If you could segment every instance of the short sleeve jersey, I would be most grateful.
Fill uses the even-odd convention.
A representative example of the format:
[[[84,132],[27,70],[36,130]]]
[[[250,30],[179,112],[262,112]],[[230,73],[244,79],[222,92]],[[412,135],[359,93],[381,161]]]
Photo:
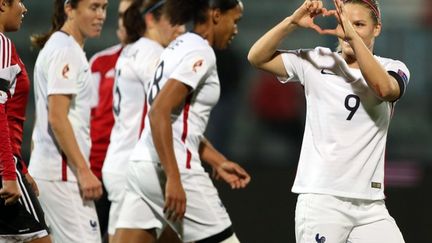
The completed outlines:
[[[48,121],[48,97],[51,95],[71,95],[72,97],[70,108],[68,114],[68,118],[72,126],[74,134],[80,150],[84,157],[88,162],[90,147],[89,125],[90,119],[90,104],[92,91],[91,86],[92,79],[87,59],[82,49],[72,36],[60,31],[53,34],[40,52],[36,61],[34,75],[36,114],[35,126],[32,139],[34,144],[34,148],[31,155],[29,171],[35,178],[51,180],[76,181],[76,178],[69,167],[65,156],[62,152],[56,140]]]
[[[296,193],[314,193],[361,199],[376,200],[384,198],[384,156],[388,129],[393,110],[394,103],[380,100],[366,82],[359,69],[350,68],[338,53],[333,52],[327,48],[319,47],[315,49],[290,51],[281,54],[289,78],[281,82],[298,81],[304,86],[307,108],[304,137],[296,177],[292,191]],[[402,62],[386,58],[375,56],[381,65],[393,76],[397,79],[403,92],[409,80],[409,72],[407,68]]]
[[[113,107],[115,122],[111,135],[107,155],[103,167],[103,173],[110,172],[108,173],[126,174],[125,166],[129,159],[130,155],[140,136],[143,126],[143,118],[146,112],[146,92],[153,78],[156,66],[163,49],[161,45],[154,41],[147,38],[141,38],[133,43],[125,46],[116,65],[116,74],[113,97],[114,97]]]
[[[212,48],[205,39],[194,33],[185,33],[177,38],[166,48],[162,54],[155,73],[153,81],[149,89],[147,101],[150,106],[158,93],[164,86],[169,79],[174,79],[188,86],[191,90],[180,109],[174,112],[171,116],[173,135],[173,145],[176,158],[180,171],[203,171],[198,151],[209,117],[211,109],[215,106],[219,98],[220,92],[220,86],[217,71],[215,54]],[[145,126],[141,137],[131,156],[131,160],[154,162],[157,163],[160,161],[154,146],[148,118],[148,115],[145,119]]]

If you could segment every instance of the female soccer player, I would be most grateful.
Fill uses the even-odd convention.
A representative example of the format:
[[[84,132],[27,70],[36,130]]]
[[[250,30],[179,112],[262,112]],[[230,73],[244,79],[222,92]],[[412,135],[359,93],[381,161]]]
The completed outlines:
[[[126,34],[122,21],[122,17],[127,8],[132,4],[133,0],[120,0],[118,7],[118,16],[117,37],[120,43],[98,52],[90,59],[90,67],[93,78],[93,92],[91,106],[92,106],[90,122],[90,134],[91,138],[90,163],[92,172],[102,181],[102,169],[110,140],[110,136],[114,123],[114,118],[112,110],[113,96],[114,74],[115,65],[120,55],[122,49],[125,44]],[[95,201],[95,204],[101,231],[103,238],[108,237],[107,231],[110,206],[110,202],[107,197],[106,188],[102,182],[103,190],[102,197]]]
[[[256,42],[251,49],[248,57],[251,63],[257,67],[277,75],[282,82],[297,81],[303,85],[307,103],[306,123],[302,148],[296,177],[292,191],[299,194],[296,209],[296,238],[298,243],[323,242],[345,243],[382,242],[405,242],[393,218],[389,215],[384,202],[384,154],[388,129],[394,106],[404,93],[409,79],[409,73],[403,62],[373,55],[374,39],[379,36],[382,24],[378,3],[374,0],[335,0],[336,10],[327,10],[321,1],[307,0],[290,16],[274,27]],[[321,47],[288,51],[278,51],[277,49],[283,39],[289,37],[296,28],[311,28],[322,34],[335,35],[339,40],[339,51],[333,52],[327,48]],[[338,18],[339,24],[336,29],[323,29],[314,23],[315,17],[321,15]]]
[[[128,185],[120,216],[121,225],[116,232],[117,242],[153,242],[157,239],[156,230],[163,229],[167,224],[173,228],[184,242],[239,242],[232,229],[230,219],[208,175],[201,166],[201,160],[210,163],[218,174],[234,188],[244,188],[251,178],[238,164],[229,161],[221,154],[213,148],[203,135],[211,110],[218,100],[220,88],[217,73],[215,56],[213,48],[226,48],[237,32],[237,21],[242,17],[243,5],[237,0],[198,1],[194,0],[167,0],[165,4],[166,10],[172,24],[183,24],[191,20],[193,21],[193,32],[189,32],[178,37],[165,49],[161,56],[147,95],[147,102],[150,107],[149,113],[146,118],[142,135],[131,156],[128,174]],[[138,207],[141,213],[136,214]]]
[[[21,156],[21,147],[23,132],[23,126],[30,86],[30,81],[25,68],[16,50],[14,44],[2,33],[16,31],[20,29],[23,17],[27,10],[21,0],[5,0],[0,3],[0,107],[0,229],[0,242],[28,242],[49,243],[51,241],[48,235],[48,229],[46,225],[43,212],[36,197],[38,193],[37,187],[27,170]],[[18,171],[15,167],[15,163],[19,169]]]
[[[132,151],[138,140],[143,128],[143,123],[146,112],[145,100],[146,92],[151,81],[158,61],[164,47],[184,31],[184,26],[172,26],[162,11],[164,1],[156,0],[145,1],[141,0],[135,0],[125,13],[123,17],[123,22],[126,32],[126,45],[122,51],[115,68],[116,75],[114,89],[114,98],[113,107],[115,122],[111,135],[106,158],[102,170],[103,180],[108,192],[108,197],[111,202],[108,231],[111,239],[114,234],[118,219],[122,199],[125,193],[127,165]]]
[[[89,131],[91,88],[92,79],[87,60],[83,48],[86,39],[99,36],[106,16],[107,0],[56,0],[52,29],[48,34],[33,38],[33,43],[42,48],[36,61],[34,74],[35,82],[36,123],[32,139],[34,144],[34,148],[31,155],[29,170],[36,180],[41,190],[40,200],[47,217],[47,222],[51,230],[55,242],[101,242],[98,221],[93,200],[99,198],[102,193],[101,183],[89,168],[90,135]]]

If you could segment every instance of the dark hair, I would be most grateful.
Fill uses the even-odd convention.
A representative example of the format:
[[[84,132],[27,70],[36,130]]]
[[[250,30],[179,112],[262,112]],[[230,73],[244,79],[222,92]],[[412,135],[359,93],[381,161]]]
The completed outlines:
[[[130,7],[126,11],[123,16],[123,24],[126,30],[127,35],[126,39],[126,43],[132,43],[138,40],[146,30],[147,28],[144,18],[144,15],[151,12],[156,20],[159,20],[162,14],[162,7],[164,3],[164,0],[134,0]]]
[[[43,47],[53,33],[61,29],[67,18],[64,8],[65,4],[70,4],[73,9],[77,8],[78,4],[80,0],[54,0],[54,11],[53,15],[51,19],[51,28],[47,33],[41,34],[35,34],[30,37],[31,41],[33,47],[39,48],[43,48]]]
[[[350,3],[363,5],[371,10],[371,16],[375,23],[376,24],[381,23],[381,14],[380,7],[378,1],[379,0],[344,0],[344,3]]]
[[[166,12],[170,20],[171,24],[175,25],[184,24],[191,20],[195,23],[203,23],[207,21],[207,16],[206,14],[209,9],[220,9],[222,13],[227,11],[235,7],[240,4],[240,0],[167,0],[165,6]]]

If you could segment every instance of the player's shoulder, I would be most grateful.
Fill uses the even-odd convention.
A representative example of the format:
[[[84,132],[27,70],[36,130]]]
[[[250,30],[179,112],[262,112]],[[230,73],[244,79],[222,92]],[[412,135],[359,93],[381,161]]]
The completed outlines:
[[[374,56],[381,64],[385,66],[390,65],[400,65],[407,66],[402,61],[395,59],[374,55]]]
[[[156,54],[156,55],[160,56],[160,55],[164,49],[159,43],[155,41],[145,37],[142,37],[135,42],[128,45],[124,48],[123,52],[126,53],[131,54],[138,53],[138,55],[143,56],[151,56]]]
[[[0,32],[0,40],[1,46],[6,45],[10,45],[12,43],[10,39],[5,35],[3,34],[5,33]]]
[[[62,31],[57,31],[52,34],[42,49],[39,54],[38,59],[44,59],[50,61],[60,59],[64,59],[81,58],[84,54],[83,50],[80,47],[76,42],[73,37]]]
[[[282,54],[291,54],[296,55],[302,57],[311,57],[316,59],[323,55],[329,55],[333,54],[332,50],[328,48],[319,46],[318,47],[312,48],[304,48],[300,49],[284,50],[283,49],[277,50]]]
[[[12,42],[7,36],[0,32],[0,68],[5,68],[10,66],[15,46],[14,48],[14,46]]]
[[[182,53],[184,54],[190,52],[213,52],[213,50],[206,39],[195,33],[191,32],[188,32],[183,34],[178,37],[168,45],[167,50],[170,51]]]
[[[65,32],[61,31],[57,31],[52,34],[46,43],[44,47],[44,48],[49,47],[47,48],[64,49],[69,48],[74,45],[74,40],[70,35]]]
[[[113,46],[112,46],[98,52],[97,52],[91,57],[90,62],[91,63],[95,62],[97,60],[102,59],[116,55],[118,55],[122,48],[122,46],[121,44],[117,44]]]

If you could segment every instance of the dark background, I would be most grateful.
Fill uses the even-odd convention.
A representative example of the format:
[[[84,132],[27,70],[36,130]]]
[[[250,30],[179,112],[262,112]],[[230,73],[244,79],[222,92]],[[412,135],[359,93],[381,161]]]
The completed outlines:
[[[212,115],[207,134],[213,144],[231,159],[240,163],[248,169],[253,178],[249,187],[241,191],[231,191],[227,185],[217,182],[221,196],[231,216],[238,235],[242,242],[262,242],[269,243],[294,242],[294,215],[296,196],[290,192],[295,173],[304,120],[304,102],[298,86],[277,84],[273,78],[258,72],[249,65],[246,58],[249,49],[259,36],[291,13],[303,1],[269,0],[244,0],[245,10],[244,16],[239,25],[239,34],[229,50],[217,52],[222,88],[222,96]],[[375,45],[376,55],[402,60],[411,71],[411,79],[405,96],[398,103],[388,136],[386,184],[387,206],[401,229],[407,243],[431,242],[429,233],[432,226],[430,205],[432,180],[431,117],[432,48],[432,0],[381,0],[383,19],[383,30]],[[9,35],[14,41],[31,77],[37,52],[30,48],[29,35],[49,30],[53,4],[52,0],[29,0],[24,2],[28,10],[21,31]],[[88,58],[96,52],[117,42],[115,34],[117,1],[111,0],[107,19],[102,37],[87,41],[85,48]],[[321,46],[336,47],[336,38],[321,36],[309,30],[297,30],[290,39],[284,42],[283,47],[289,49]],[[28,160],[30,154],[29,150],[34,117],[33,95],[28,110],[23,149],[23,156]],[[325,4],[330,6],[331,1],[325,0]],[[323,24],[332,25],[324,20]]]

